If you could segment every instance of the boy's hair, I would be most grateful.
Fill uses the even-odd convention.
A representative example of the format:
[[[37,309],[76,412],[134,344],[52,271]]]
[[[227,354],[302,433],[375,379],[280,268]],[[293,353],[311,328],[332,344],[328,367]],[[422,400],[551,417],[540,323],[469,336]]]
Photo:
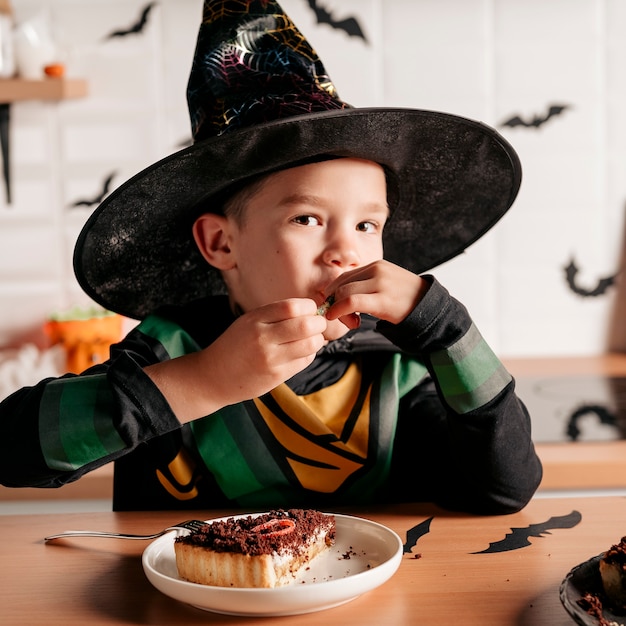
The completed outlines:
[[[246,208],[251,198],[262,189],[265,183],[276,171],[247,178],[244,182],[228,188],[220,193],[218,199],[212,198],[211,203],[212,208],[206,211],[216,211],[220,214],[233,219],[239,227],[243,226],[246,216]],[[394,175],[387,167],[381,165],[385,174],[387,189],[388,205],[393,205],[397,202],[398,184]],[[324,157],[310,161],[315,162],[327,160],[338,157]]]
[[[273,174],[283,170],[276,171],[251,177],[236,185],[227,188],[218,195],[218,199],[212,198],[211,204],[217,212],[227,217],[233,218],[238,226],[243,226],[245,219],[245,210],[250,199],[263,188],[264,184]],[[384,169],[387,186],[388,204],[396,202],[397,183],[393,174],[387,167],[380,165]],[[322,155],[312,159],[302,161],[302,165],[340,158],[334,156]]]
[[[221,203],[220,212],[225,216],[234,220],[236,224],[240,227],[244,224],[246,217],[246,210],[248,203],[253,196],[260,191],[271,174],[266,174],[248,179],[243,186],[238,185],[235,191],[228,190],[224,198]]]

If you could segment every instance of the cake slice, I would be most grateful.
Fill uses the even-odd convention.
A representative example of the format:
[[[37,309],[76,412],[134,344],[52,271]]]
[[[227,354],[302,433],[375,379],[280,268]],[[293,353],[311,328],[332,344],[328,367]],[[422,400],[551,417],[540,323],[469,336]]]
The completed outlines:
[[[623,537],[618,544],[611,546],[604,554],[600,560],[599,565],[599,569],[603,588],[608,598],[615,607],[626,611],[626,537]]]
[[[279,509],[257,516],[233,517],[208,523],[199,530],[176,538],[174,543],[177,569],[180,577],[188,581],[213,586],[251,588],[271,588],[285,585],[294,581],[302,570],[318,555],[334,544],[336,529],[334,516],[310,509]]]

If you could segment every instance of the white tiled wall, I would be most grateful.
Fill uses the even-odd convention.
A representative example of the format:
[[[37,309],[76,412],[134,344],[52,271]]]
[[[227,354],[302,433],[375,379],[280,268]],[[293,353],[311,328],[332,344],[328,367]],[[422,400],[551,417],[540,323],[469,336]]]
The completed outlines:
[[[435,271],[440,280],[467,305],[486,338],[501,356],[583,355],[599,353],[607,349],[618,288],[613,284],[602,295],[583,297],[572,292],[565,279],[564,267],[574,258],[579,267],[578,285],[592,289],[600,278],[617,275],[623,259],[626,194],[626,6],[625,0],[318,0],[338,19],[355,16],[364,33],[365,40],[318,21],[307,0],[283,0],[282,4],[320,54],[343,99],[357,106],[391,105],[443,110],[480,120],[498,128],[518,150],[524,167],[522,190],[513,208],[494,229],[464,254]],[[12,173],[14,202],[7,207],[0,187],[0,349],[33,338],[48,312],[86,301],[73,279],[71,260],[74,239],[93,207],[71,208],[78,199],[97,197],[106,178],[112,174],[112,188],[154,161],[182,147],[190,140],[185,90],[203,0],[157,0],[143,34],[108,40],[107,33],[134,23],[148,0],[13,0],[18,21],[43,11],[71,73],[89,80],[89,97],[59,104],[31,102],[12,105]],[[503,127],[503,122],[517,114],[525,120],[545,113],[552,103],[569,107],[539,127]]]

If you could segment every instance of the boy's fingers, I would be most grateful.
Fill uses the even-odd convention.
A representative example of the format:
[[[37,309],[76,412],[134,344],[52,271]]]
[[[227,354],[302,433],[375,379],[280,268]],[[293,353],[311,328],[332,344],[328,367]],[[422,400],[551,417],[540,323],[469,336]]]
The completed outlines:
[[[347,327],[352,330],[360,327],[361,321],[361,316],[357,313],[352,313],[347,315],[341,316],[338,319]]]
[[[281,321],[302,316],[315,315],[317,306],[314,300],[307,298],[292,298],[265,305],[258,310],[263,317],[264,320],[268,322]]]

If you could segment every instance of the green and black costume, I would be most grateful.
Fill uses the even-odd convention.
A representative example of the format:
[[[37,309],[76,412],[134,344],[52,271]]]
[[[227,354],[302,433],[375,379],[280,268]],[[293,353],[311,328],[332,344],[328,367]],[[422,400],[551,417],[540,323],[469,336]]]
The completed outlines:
[[[0,405],[0,482],[7,486],[59,487],[108,462],[115,461],[114,509],[169,509],[229,507],[257,508],[298,505],[319,507],[387,501],[433,501],[449,508],[485,513],[507,513],[524,507],[541,480],[541,466],[533,447],[528,413],[514,391],[514,381],[479,334],[464,307],[431,277],[432,284],[426,296],[406,320],[397,326],[364,316],[361,328],[327,345],[307,369],[263,397],[227,407],[181,427],[166,401],[141,368],[206,347],[234,320],[226,297],[215,296],[178,308],[170,307],[146,318],[112,349],[110,360],[81,374],[52,379],[14,393]]]

